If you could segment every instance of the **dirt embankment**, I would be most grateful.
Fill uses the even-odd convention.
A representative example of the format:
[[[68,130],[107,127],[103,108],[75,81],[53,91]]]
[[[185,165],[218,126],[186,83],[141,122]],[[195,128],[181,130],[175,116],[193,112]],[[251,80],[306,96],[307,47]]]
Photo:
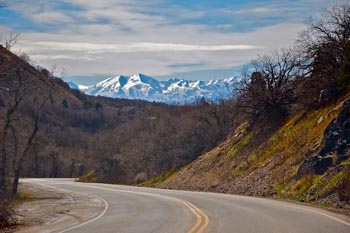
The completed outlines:
[[[15,216],[17,219],[19,224],[16,232],[30,233],[47,232],[56,232],[80,224],[96,217],[104,210],[105,206],[102,200],[101,200],[96,197],[83,194],[70,192],[46,186],[30,183],[20,183],[20,192],[23,198],[28,200],[18,205],[15,209]]]

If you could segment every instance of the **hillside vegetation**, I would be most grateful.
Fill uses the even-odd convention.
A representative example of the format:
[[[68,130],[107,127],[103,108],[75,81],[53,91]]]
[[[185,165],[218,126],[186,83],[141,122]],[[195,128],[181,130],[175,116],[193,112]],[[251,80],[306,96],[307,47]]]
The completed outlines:
[[[162,183],[158,184],[157,187],[193,190],[243,194],[248,195],[288,198],[304,201],[318,201],[328,204],[340,203],[345,207],[350,195],[350,162],[348,154],[345,158],[340,158],[335,147],[330,150],[328,155],[331,160],[329,165],[322,163],[310,166],[309,172],[300,170],[301,165],[306,161],[321,152],[329,143],[329,134],[325,131],[337,121],[341,121],[339,114],[342,110],[346,113],[347,121],[349,121],[350,115],[349,107],[344,107],[344,100],[310,112],[300,112],[286,122],[274,132],[266,134],[265,129],[257,129],[247,130],[246,124],[241,125],[234,134],[216,148],[205,154],[189,165],[182,169]],[[330,133],[342,133],[338,130]]]
[[[229,129],[232,115],[227,107],[230,102],[221,102],[222,106],[210,104],[202,100],[195,106],[171,106],[143,101],[92,97],[71,89],[61,80],[52,76],[46,69],[39,67],[33,67],[26,61],[0,46],[0,78],[1,84],[0,97],[1,168],[0,185],[2,193],[16,193],[18,177],[79,177],[83,175],[82,180],[102,182],[131,184],[141,182],[170,170],[178,169],[192,161],[204,152],[212,148],[225,136]]]
[[[302,33],[295,48],[278,51],[258,57],[245,70],[247,79],[238,90],[235,109],[239,115],[246,115],[223,143],[178,171],[162,179],[153,179],[146,185],[156,185],[157,187],[209,191],[294,199],[300,201],[315,202],[349,208],[350,194],[350,104],[349,96],[350,78],[350,4],[336,5],[324,13],[321,18],[311,21],[307,30]]]

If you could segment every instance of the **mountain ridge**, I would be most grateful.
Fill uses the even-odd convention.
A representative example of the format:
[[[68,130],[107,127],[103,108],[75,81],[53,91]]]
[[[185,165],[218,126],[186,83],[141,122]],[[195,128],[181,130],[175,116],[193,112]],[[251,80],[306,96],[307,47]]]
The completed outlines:
[[[133,99],[140,99],[155,102],[161,102],[169,104],[190,104],[194,103],[199,99],[205,98],[207,100],[213,102],[217,102],[223,99],[227,99],[232,96],[232,94],[235,84],[240,80],[236,77],[232,77],[223,79],[205,81],[199,80],[190,80],[175,78],[164,81],[159,81],[149,76],[140,73],[129,76],[119,75],[110,77],[94,85],[87,86],[83,86],[68,82],[69,86],[74,89],[78,89],[86,94],[94,96],[100,96],[116,98]]]

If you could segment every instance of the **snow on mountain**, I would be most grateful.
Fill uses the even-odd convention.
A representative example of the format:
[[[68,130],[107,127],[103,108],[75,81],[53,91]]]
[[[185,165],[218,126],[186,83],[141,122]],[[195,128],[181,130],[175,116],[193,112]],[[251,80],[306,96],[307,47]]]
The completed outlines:
[[[216,101],[227,98],[231,96],[233,87],[238,79],[232,77],[227,79],[220,80],[200,81],[193,81],[181,79],[172,79],[165,81],[159,81],[143,74],[138,74],[127,77],[128,76],[116,76],[108,78],[92,86],[78,86],[81,91],[89,95],[110,97],[114,98],[141,99],[149,101],[162,102],[170,104],[189,104],[203,97],[209,101]]]
[[[78,85],[78,89],[81,91],[85,90],[86,89],[90,87],[88,86],[82,85]]]
[[[71,89],[80,89],[78,85],[72,82],[66,82]]]

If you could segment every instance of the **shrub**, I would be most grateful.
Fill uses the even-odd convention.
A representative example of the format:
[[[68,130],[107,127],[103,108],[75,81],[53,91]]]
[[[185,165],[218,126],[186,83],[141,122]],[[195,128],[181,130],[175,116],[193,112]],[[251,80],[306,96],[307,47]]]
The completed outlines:
[[[0,231],[1,231],[5,228],[11,226],[9,225],[13,224],[13,220],[12,215],[13,215],[13,211],[11,207],[11,199],[5,196],[0,196],[0,204],[1,202],[0,209]]]
[[[95,110],[103,109],[103,108],[102,104],[98,103],[96,103],[95,106]]]
[[[68,108],[69,107],[68,102],[65,98],[62,102],[63,109],[64,108]]]
[[[93,107],[93,105],[90,101],[84,100],[83,99],[82,104],[84,109],[89,109]]]

